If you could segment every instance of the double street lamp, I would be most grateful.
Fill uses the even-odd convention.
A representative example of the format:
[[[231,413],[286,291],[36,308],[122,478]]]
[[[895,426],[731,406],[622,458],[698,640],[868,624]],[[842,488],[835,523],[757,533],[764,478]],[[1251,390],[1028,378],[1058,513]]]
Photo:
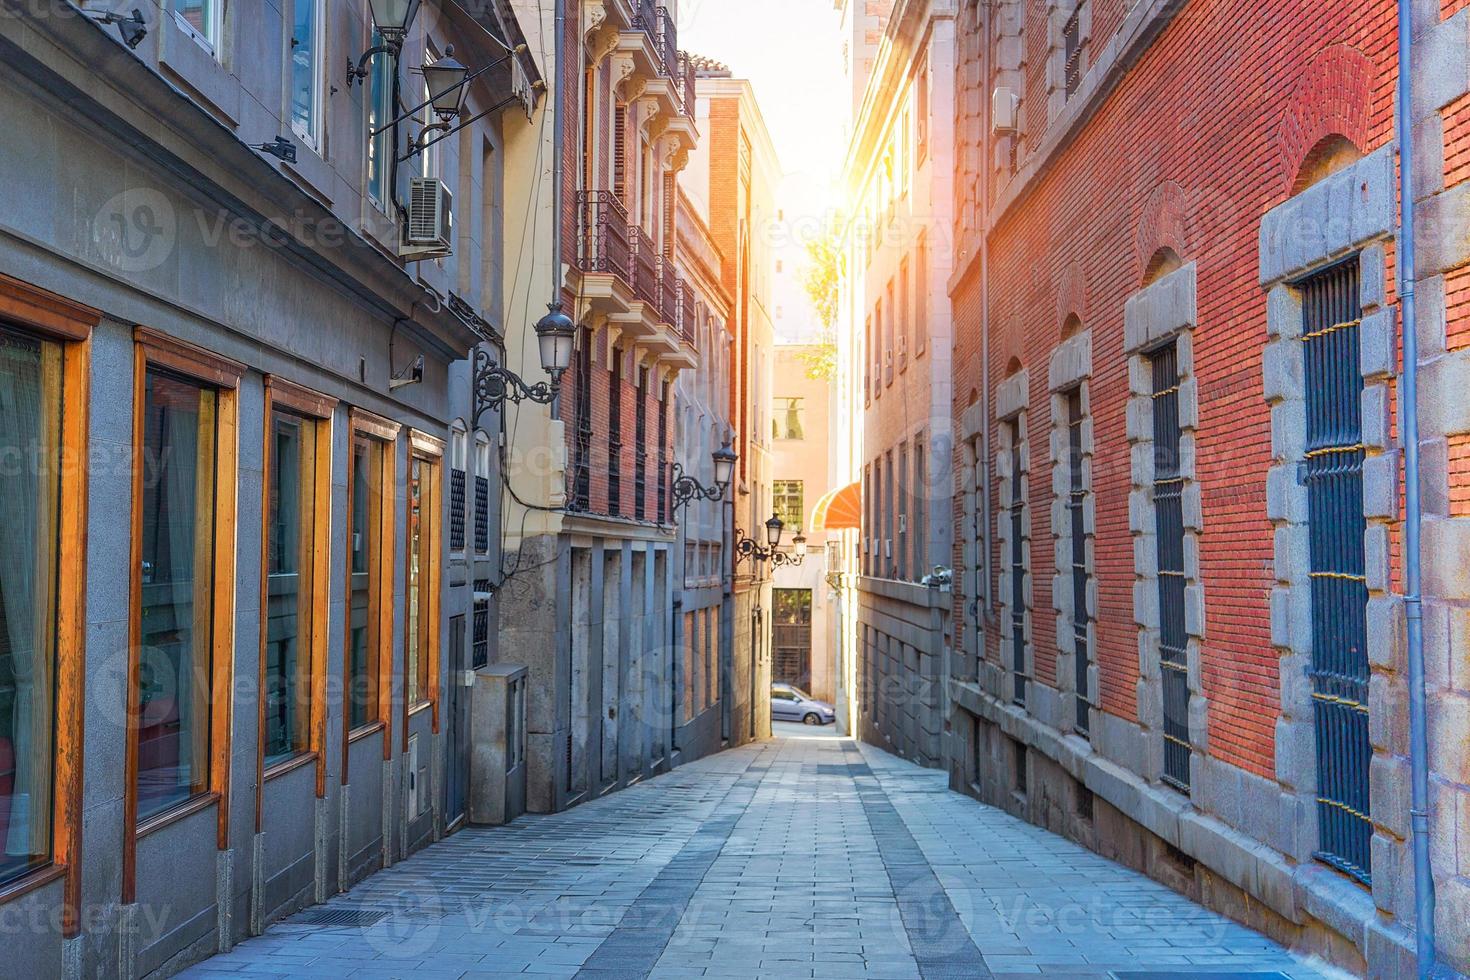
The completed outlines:
[[[786,566],[796,567],[802,565],[807,552],[807,540],[804,535],[798,533],[793,539],[793,548],[790,554],[778,550],[785,527],[778,514],[774,514],[765,524],[767,545],[763,546],[758,542],[746,536],[741,529],[736,528],[736,562],[752,559],[757,563],[770,561],[775,568]]]

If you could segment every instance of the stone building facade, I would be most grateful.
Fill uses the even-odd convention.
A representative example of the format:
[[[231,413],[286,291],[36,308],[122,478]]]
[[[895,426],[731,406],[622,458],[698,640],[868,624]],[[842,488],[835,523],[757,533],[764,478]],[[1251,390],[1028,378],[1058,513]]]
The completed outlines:
[[[942,583],[951,562],[952,514],[951,330],[946,290],[950,266],[949,242],[938,230],[951,223],[953,145],[948,124],[953,89],[954,11],[950,2],[896,4],[882,34],[857,114],[845,175],[854,209],[841,235],[847,270],[842,304],[849,321],[842,356],[853,419],[860,420],[861,444],[852,460],[852,482],[861,482],[864,514],[855,588],[844,604],[855,611],[857,729],[863,738],[923,765],[942,766],[946,757],[943,683],[950,626],[948,585]]]
[[[959,4],[954,128],[968,153],[956,170],[954,321],[956,634],[949,683],[951,785],[1091,845],[1293,945],[1372,976],[1413,975],[1414,876],[1410,851],[1401,447],[1394,404],[1401,379],[1394,92],[1398,68],[1394,3],[1292,8],[1060,0],[1048,3]],[[1470,882],[1466,848],[1466,582],[1459,569],[1466,423],[1458,409],[1466,305],[1466,134],[1470,125],[1470,8],[1452,2],[1416,4],[1415,207],[1422,219],[1417,251],[1424,506],[1425,640],[1430,704],[1431,844],[1441,959],[1470,969]]]
[[[6,972],[25,977],[134,976],[174,972],[408,855],[461,823],[468,776],[460,666],[474,662],[474,578],[498,560],[490,539],[500,475],[496,453],[471,451],[499,435],[496,414],[475,415],[467,365],[477,349],[499,357],[506,295],[502,159],[531,135],[541,69],[531,52],[506,53],[523,35],[506,4],[425,3],[399,51],[379,49],[348,84],[339,67],[378,45],[364,4],[339,0],[279,4],[142,4],[142,24],[118,26],[68,4],[6,4],[0,16],[6,206],[0,220],[0,424],[7,466],[0,715],[0,910],[27,927],[6,944]],[[453,46],[467,66],[497,65],[468,84],[463,129],[437,144],[426,112],[393,122],[396,89],[416,105],[418,69]],[[452,199],[457,216],[437,247],[405,243],[412,187]],[[485,605],[484,645],[493,646],[495,609]]]

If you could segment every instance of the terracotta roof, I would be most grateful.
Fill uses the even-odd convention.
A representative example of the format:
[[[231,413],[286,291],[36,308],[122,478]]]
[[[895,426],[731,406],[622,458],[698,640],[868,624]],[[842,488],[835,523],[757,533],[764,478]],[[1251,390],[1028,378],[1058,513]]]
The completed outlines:
[[[704,77],[731,77],[732,73],[729,66],[702,55],[694,53],[687,53],[687,56],[697,75]]]

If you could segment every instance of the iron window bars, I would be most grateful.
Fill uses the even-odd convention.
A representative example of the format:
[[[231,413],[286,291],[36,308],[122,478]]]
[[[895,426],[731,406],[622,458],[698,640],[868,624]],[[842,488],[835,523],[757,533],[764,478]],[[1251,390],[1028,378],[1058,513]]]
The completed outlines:
[[[1302,473],[1308,494],[1312,647],[1310,670],[1317,763],[1319,842],[1316,858],[1366,884],[1370,882],[1372,824],[1369,814],[1369,666],[1366,629],[1367,587],[1364,536],[1366,525],[1363,505],[1361,397],[1364,387],[1359,358],[1361,313],[1358,264],[1355,258],[1320,273],[1302,283],[1307,447]]]
[[[1156,526],[1157,574],[1160,626],[1160,658],[1163,713],[1164,765],[1163,781],[1185,792],[1189,791],[1192,748],[1189,727],[1188,633],[1186,627],[1184,537],[1182,503],[1184,480],[1180,459],[1179,384],[1177,345],[1172,342],[1151,355],[1155,475],[1153,487]]]

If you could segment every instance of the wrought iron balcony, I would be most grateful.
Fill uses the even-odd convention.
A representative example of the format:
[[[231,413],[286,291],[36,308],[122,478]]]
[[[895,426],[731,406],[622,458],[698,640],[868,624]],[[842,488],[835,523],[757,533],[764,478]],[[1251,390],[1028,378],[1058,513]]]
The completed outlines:
[[[660,258],[659,273],[659,294],[658,307],[661,321],[676,327],[678,326],[678,315],[683,286],[682,280],[677,275],[671,258],[665,256]]]
[[[697,72],[692,58],[686,52],[680,52],[678,56],[678,66],[676,81],[685,117],[692,119],[696,117],[697,89]]]
[[[676,77],[679,61],[676,24],[672,12],[666,7],[651,0],[636,0],[633,26],[647,34],[660,59],[660,74],[666,77]]]
[[[635,224],[628,227],[631,246],[631,284],[635,295],[640,299],[658,308],[660,300],[660,257],[652,238],[639,226]]]
[[[612,191],[585,191],[578,194],[579,234],[579,266],[585,272],[611,273],[619,276],[631,287],[633,282],[628,215],[617,197]]]

